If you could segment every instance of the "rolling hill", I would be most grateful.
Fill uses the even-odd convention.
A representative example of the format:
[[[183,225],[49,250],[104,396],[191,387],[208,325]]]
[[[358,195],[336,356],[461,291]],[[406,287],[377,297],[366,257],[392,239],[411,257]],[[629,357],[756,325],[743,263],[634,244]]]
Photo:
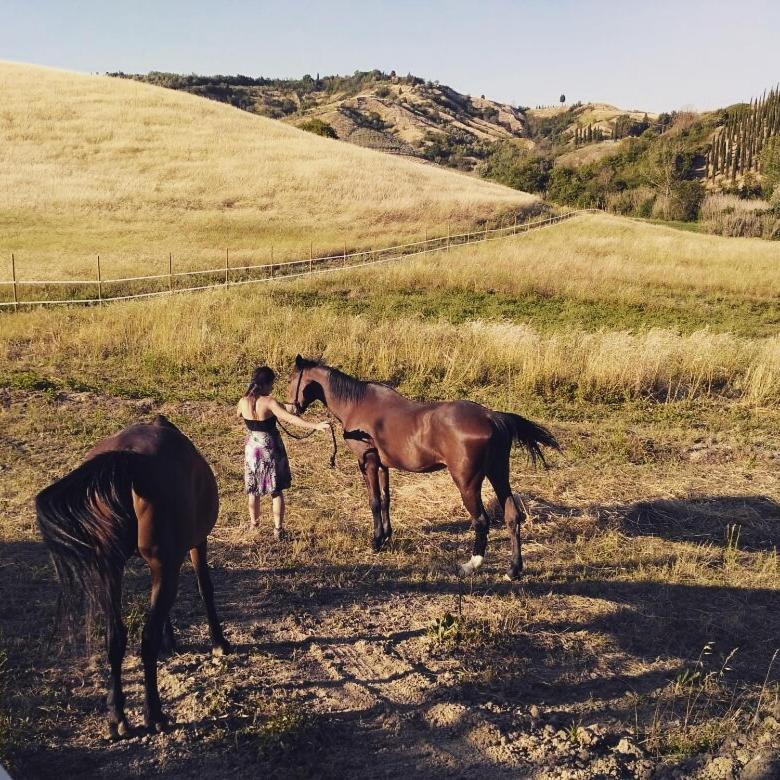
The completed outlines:
[[[319,137],[290,126],[194,96],[131,81],[0,62],[0,247],[5,258],[15,252],[20,276],[93,274],[96,255],[100,253],[106,276],[139,269],[166,268],[170,252],[178,268],[214,263],[229,248],[238,262],[266,262],[273,245],[277,261],[344,247],[362,247],[422,237],[424,231],[471,225],[498,214],[539,207],[535,197],[462,174]]]
[[[310,126],[311,120],[319,120],[319,130],[353,144],[397,154],[415,156],[466,170],[473,169],[494,141],[527,137],[527,122],[522,109],[492,100],[463,94],[450,87],[411,75],[399,76],[376,71],[355,72],[352,76],[305,77],[296,80],[257,78],[242,76],[192,76],[155,72],[144,75],[111,74],[183,91],[227,103],[264,116],[281,119],[297,126]]]

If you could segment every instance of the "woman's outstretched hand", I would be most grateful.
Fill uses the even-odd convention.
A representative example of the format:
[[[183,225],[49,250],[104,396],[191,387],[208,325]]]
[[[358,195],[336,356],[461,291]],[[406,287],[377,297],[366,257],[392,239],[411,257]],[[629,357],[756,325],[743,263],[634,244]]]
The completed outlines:
[[[325,431],[330,429],[331,428],[331,424],[328,420],[324,420],[317,424],[316,429],[321,431]]]

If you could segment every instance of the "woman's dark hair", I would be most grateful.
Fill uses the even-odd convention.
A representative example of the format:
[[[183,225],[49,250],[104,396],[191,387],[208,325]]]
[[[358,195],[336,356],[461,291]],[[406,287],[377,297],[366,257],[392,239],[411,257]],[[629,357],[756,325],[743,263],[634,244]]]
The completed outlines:
[[[263,366],[255,369],[247,388],[246,394],[254,396],[259,394],[260,389],[264,388],[273,383],[276,377],[275,373],[269,366]]]

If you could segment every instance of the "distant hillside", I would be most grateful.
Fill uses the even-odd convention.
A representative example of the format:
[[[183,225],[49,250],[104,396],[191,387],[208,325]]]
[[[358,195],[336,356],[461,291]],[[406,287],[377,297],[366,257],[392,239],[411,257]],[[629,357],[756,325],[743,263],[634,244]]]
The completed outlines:
[[[234,265],[276,261],[326,252],[419,239],[428,232],[467,229],[483,221],[539,207],[537,198],[478,178],[314,136],[288,125],[185,94],[128,81],[0,61],[0,230],[5,258],[16,252],[17,272],[28,279],[46,273],[65,277],[84,272],[94,278],[96,255],[100,254],[105,277],[142,269],[167,270],[169,254],[178,270],[223,262],[227,249]]]
[[[278,118],[314,133],[397,154],[417,156],[442,165],[459,168],[565,205],[602,208],[622,214],[677,220],[696,220],[706,196],[715,194],[741,198],[780,197],[780,96],[776,89],[751,102],[703,113],[682,111],[657,114],[635,109],[627,110],[604,103],[575,103],[527,109],[464,95],[444,85],[414,77],[369,70],[346,77],[334,76],[290,80],[228,76],[204,77],[157,73],[140,76],[124,76],[226,102],[257,114]],[[752,223],[727,228],[750,235],[774,235],[779,231],[768,204],[760,205]]]
[[[414,156],[470,171],[486,156],[492,143],[498,140],[527,137],[526,119],[521,109],[481,97],[464,95],[449,87],[411,75],[398,76],[393,72],[357,72],[351,76],[305,77],[296,80],[226,76],[191,76],[154,72],[144,75],[110,74],[183,91],[227,103],[251,112],[277,119],[362,146],[389,152]]]

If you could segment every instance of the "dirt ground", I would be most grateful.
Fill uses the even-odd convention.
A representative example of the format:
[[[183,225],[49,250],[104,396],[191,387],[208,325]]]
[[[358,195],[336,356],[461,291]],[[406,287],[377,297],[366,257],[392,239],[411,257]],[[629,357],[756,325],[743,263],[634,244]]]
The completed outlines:
[[[447,474],[392,475],[395,536],[389,549],[377,555],[369,550],[370,516],[355,465],[342,446],[336,470],[327,469],[329,440],[287,441],[295,480],[289,495],[289,540],[274,543],[269,516],[257,535],[245,530],[240,429],[224,405],[209,401],[161,405],[89,394],[5,391],[0,416],[0,747],[14,778],[83,777],[433,777],[548,778],[649,777],[753,778],[777,776],[780,741],[776,651],[780,646],[777,545],[780,538],[780,417],[776,411],[742,409],[716,404],[593,409],[545,417],[566,448],[547,471],[532,471],[520,454],[513,458],[513,483],[530,514],[525,529],[526,574],[519,584],[501,580],[508,560],[508,534],[496,524],[484,568],[471,579],[458,579],[455,565],[468,559],[472,539],[459,497]],[[160,663],[160,696],[176,724],[169,732],[108,742],[104,726],[105,658],[75,653],[52,638],[57,590],[45,550],[36,533],[31,501],[37,490],[78,464],[92,442],[126,423],[163,411],[193,439],[216,469],[222,497],[222,513],[209,547],[217,603],[233,654],[211,657],[205,620],[190,566],[185,564],[173,616],[179,651]],[[138,645],[148,587],[146,568],[135,558],[125,574],[125,613],[132,640],[124,668],[129,718],[140,726],[142,693]]]

